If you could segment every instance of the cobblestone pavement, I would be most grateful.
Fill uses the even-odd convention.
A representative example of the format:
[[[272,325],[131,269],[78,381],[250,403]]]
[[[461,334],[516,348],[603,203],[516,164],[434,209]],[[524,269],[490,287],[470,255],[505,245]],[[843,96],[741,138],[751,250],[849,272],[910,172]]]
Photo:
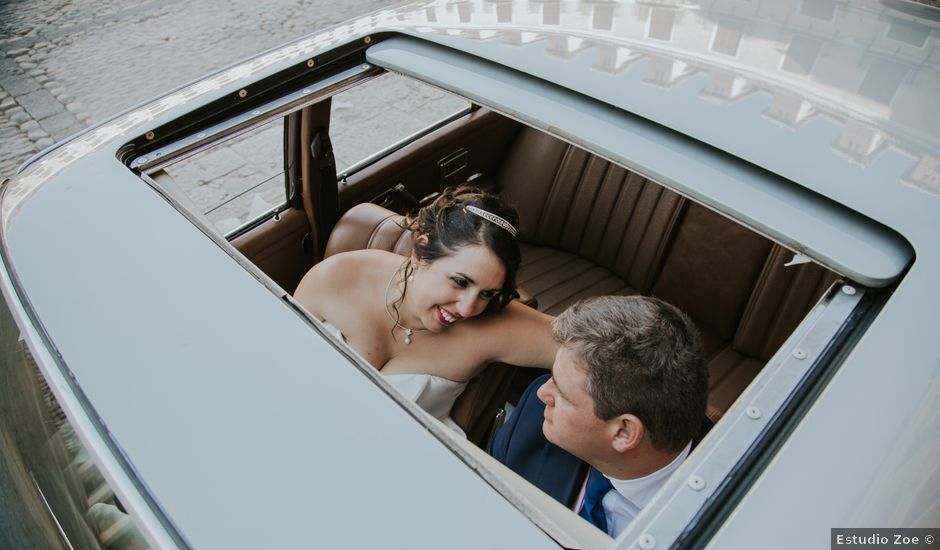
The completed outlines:
[[[298,0],[208,0],[197,2],[178,0],[132,2],[113,0],[0,0],[0,178],[12,175],[18,165],[38,151],[106,117],[223,66],[289,40],[398,2],[385,0],[306,1]]]

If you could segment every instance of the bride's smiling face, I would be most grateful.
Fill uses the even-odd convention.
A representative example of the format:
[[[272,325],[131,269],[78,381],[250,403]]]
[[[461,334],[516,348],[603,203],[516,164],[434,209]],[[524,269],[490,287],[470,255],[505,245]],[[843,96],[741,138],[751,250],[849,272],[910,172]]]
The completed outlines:
[[[492,300],[498,299],[506,274],[506,269],[500,259],[487,247],[479,245],[469,245],[458,248],[453,254],[431,261],[417,261],[413,281],[409,282],[405,299],[414,328],[421,326],[433,332],[439,332],[461,320],[471,318],[483,312]]]

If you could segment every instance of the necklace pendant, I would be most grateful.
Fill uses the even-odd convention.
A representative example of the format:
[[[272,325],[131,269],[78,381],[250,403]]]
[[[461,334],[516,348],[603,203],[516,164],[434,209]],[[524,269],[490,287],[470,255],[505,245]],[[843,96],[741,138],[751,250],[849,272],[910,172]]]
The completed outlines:
[[[411,336],[413,332],[413,330],[405,327],[404,332],[405,332],[404,343],[405,345],[409,345],[411,342]]]

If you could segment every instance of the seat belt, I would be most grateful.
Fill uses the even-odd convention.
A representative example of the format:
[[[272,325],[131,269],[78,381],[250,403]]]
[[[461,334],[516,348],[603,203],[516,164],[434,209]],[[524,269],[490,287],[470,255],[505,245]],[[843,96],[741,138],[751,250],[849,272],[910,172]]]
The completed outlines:
[[[329,236],[339,217],[339,207],[336,166],[331,142],[327,128],[319,128],[314,135],[310,148],[313,161],[313,170],[317,172],[319,176],[318,194],[313,203],[316,211],[315,220],[317,225],[318,249],[321,253],[325,250]]]

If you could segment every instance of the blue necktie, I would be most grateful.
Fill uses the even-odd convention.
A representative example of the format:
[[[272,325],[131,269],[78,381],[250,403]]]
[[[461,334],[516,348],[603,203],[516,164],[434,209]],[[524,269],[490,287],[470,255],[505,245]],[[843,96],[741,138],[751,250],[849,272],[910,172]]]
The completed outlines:
[[[592,467],[590,470],[581,509],[579,515],[606,533],[607,527],[606,516],[602,504],[602,500],[608,491],[612,489],[612,484],[602,473]]]

